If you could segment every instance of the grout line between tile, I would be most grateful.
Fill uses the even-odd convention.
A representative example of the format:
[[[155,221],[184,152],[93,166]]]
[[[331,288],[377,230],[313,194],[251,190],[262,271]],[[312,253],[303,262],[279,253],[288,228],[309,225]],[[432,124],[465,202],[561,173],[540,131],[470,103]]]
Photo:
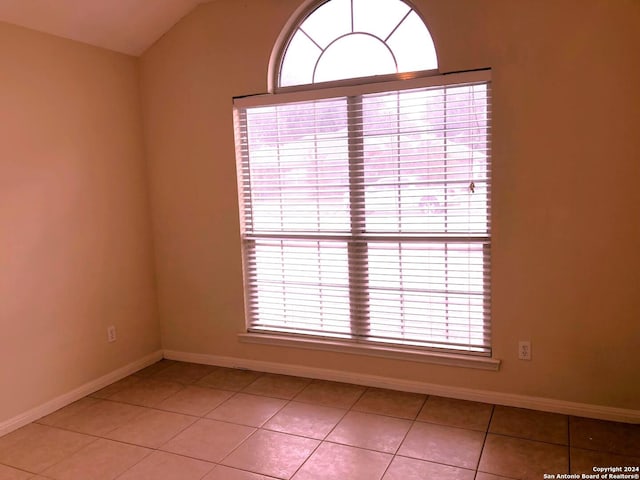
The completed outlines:
[[[532,442],[540,443],[553,446],[560,447],[567,447],[570,445],[560,443],[556,443],[552,442],[529,438],[512,435],[502,433],[488,432],[486,434],[490,434],[503,437]],[[605,451],[599,450],[595,451],[600,451],[604,452]]]
[[[397,457],[397,452],[402,444],[404,440],[404,437],[402,443],[401,441],[396,451],[396,453],[392,454],[391,458],[389,462],[382,473],[379,480],[381,480],[384,478],[393,462]],[[405,433],[405,437],[406,439],[406,435]]]
[[[142,447],[148,450],[148,453],[137,462],[115,477],[114,480],[116,480],[121,477],[127,472],[140,463],[153,454],[153,453],[158,450],[146,447]],[[118,441],[112,440],[110,440],[116,442]],[[140,447],[142,446],[137,445],[136,446]],[[125,442],[121,442],[119,443],[123,443]]]
[[[325,441],[318,441],[318,444],[311,452],[307,457],[300,465],[290,477],[290,478],[294,478],[297,474],[303,467],[311,458],[324,442]]]
[[[482,457],[484,453],[484,450],[488,436],[495,409],[495,405],[492,405],[491,411],[487,425],[484,433],[484,437],[481,449],[480,450],[480,454],[476,465],[474,479],[476,478],[479,472],[479,467]]]
[[[85,448],[93,444],[102,438],[97,436],[92,435],[82,434],[88,436],[93,437],[92,441],[82,446],[76,450],[68,454],[68,455],[56,462],[55,462],[44,469],[40,472],[28,472],[30,473],[34,473],[35,477],[39,475],[44,476],[44,471],[48,470],[61,463],[71,457]],[[69,431],[69,430],[60,429],[60,430]],[[52,428],[59,428],[57,427],[49,427]],[[79,433],[77,432],[71,432],[74,433]]]

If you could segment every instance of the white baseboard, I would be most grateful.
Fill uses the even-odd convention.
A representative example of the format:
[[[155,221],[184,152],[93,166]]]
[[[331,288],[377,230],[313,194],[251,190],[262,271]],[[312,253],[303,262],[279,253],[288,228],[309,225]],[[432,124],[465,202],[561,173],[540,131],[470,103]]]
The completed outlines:
[[[0,437],[9,433],[27,424],[37,420],[49,414],[121,379],[141,369],[154,363],[163,358],[163,353],[161,349],[157,351],[94,380],[87,383],[67,393],[57,397],[41,405],[31,409],[19,415],[0,423]]]
[[[165,350],[164,357],[168,359],[226,367],[247,369],[264,372],[282,374],[357,384],[367,386],[405,391],[494,404],[524,408],[598,419],[631,423],[640,423],[640,410],[627,409],[545,398],[443,385],[349,372],[240,358]]]

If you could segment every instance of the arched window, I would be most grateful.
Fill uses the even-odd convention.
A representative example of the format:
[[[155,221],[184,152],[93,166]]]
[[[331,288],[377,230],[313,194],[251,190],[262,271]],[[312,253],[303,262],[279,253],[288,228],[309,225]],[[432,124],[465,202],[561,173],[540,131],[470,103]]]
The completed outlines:
[[[280,63],[277,85],[283,87],[370,76],[437,69],[437,56],[433,41],[425,24],[417,12],[402,0],[332,0],[323,2],[304,17],[289,37]]]
[[[247,339],[346,350],[414,356],[442,360],[442,351],[475,355],[468,363],[494,369],[498,361],[476,357],[490,355],[490,74],[489,70],[438,75],[434,43],[419,13],[403,0],[325,0],[305,3],[291,21],[273,53],[270,74],[277,93],[237,98],[234,102],[246,302]]]

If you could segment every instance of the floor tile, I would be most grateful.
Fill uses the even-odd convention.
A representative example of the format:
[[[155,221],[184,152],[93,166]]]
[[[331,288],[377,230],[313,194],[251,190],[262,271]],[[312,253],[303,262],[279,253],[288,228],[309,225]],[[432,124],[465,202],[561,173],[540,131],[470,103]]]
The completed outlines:
[[[569,422],[570,424],[570,430],[571,446],[577,448],[597,450],[622,455],[640,457],[640,424],[628,424],[576,417],[571,417]]]
[[[222,463],[223,465],[279,478],[289,479],[318,446],[319,442],[311,439],[270,431],[259,430],[232,453]]]
[[[221,465],[218,466],[201,480],[272,480],[274,479],[262,475],[241,470]]]
[[[377,480],[381,478],[393,457],[388,454],[325,442],[321,444],[295,475],[293,480],[346,480]]]
[[[568,417],[565,415],[512,407],[496,406],[494,410],[489,428],[489,432],[503,435],[544,442],[568,445]]]
[[[211,462],[219,462],[237,447],[256,430],[252,428],[213,420],[201,419],[161,447],[162,450]]]
[[[415,419],[427,396],[420,394],[373,388],[369,388],[352,407],[354,410],[409,419]]]
[[[216,370],[216,367],[208,365],[191,363],[179,362],[161,370],[153,375],[153,378],[157,380],[162,380],[187,384],[191,384],[196,382]]]
[[[183,389],[184,387],[182,384],[145,378],[139,382],[115,393],[107,398],[110,400],[123,402],[142,406],[153,407],[160,403],[170,396]]]
[[[197,416],[204,416],[223,402],[232,396],[234,392],[203,387],[189,385],[161,402],[155,407],[160,409],[180,413]]]
[[[544,473],[561,474],[569,473],[568,452],[568,447],[546,443],[492,434],[488,434],[482,454],[478,470],[484,472],[506,477],[527,480],[540,480]]]
[[[389,453],[395,453],[405,437],[413,422],[408,420],[360,412],[350,411],[340,422],[328,437],[327,441],[384,452]]]
[[[485,437],[485,433],[459,428],[425,423],[415,422],[397,453],[400,455],[443,464],[469,469],[476,469]]]
[[[106,437],[110,439],[151,448],[158,448],[196,421],[196,417],[189,416],[168,412],[146,409],[146,411],[127,424],[107,434]]]
[[[105,399],[114,394],[126,388],[131,386],[140,381],[142,377],[135,375],[131,375],[120,380],[91,394],[90,397],[97,398]]]
[[[142,377],[149,377],[154,375],[167,368],[172,365],[176,364],[178,362],[171,360],[165,359],[161,359],[161,360],[147,367],[136,372],[134,375]]]
[[[296,401],[308,403],[317,404],[339,408],[350,408],[359,399],[366,389],[366,387],[350,384],[318,380],[314,380],[304,388],[295,398]]]
[[[239,391],[259,378],[263,374],[248,370],[243,370],[219,367],[211,373],[201,379],[196,383],[199,385],[233,391]]]
[[[310,380],[305,378],[284,375],[268,374],[264,374],[249,385],[242,392],[247,393],[285,399],[289,400],[294,398],[306,386],[310,383]]]
[[[629,467],[640,467],[640,457],[634,457],[618,455],[606,452],[602,452],[589,450],[570,448],[570,465],[572,474],[589,474],[598,473],[593,471],[593,467],[599,466],[602,467],[612,466]],[[624,472],[616,472],[619,473],[626,473]]]
[[[144,448],[103,439],[99,439],[58,463],[44,471],[41,475],[57,480],[112,480],[152,452]]]
[[[483,403],[433,396],[429,396],[417,417],[417,420],[433,423],[475,430],[482,431],[487,430],[493,409],[493,405]]]
[[[216,466],[212,463],[206,462],[165,452],[156,451],[134,466],[117,480],[199,480]]]
[[[263,428],[321,440],[325,438],[346,413],[346,410],[323,406],[294,402],[290,402],[268,421]]]
[[[65,411],[59,411],[41,420],[41,423],[81,433],[84,433],[96,436],[103,436],[122,426],[130,423],[137,417],[147,410],[142,407],[112,401],[97,399],[91,399],[95,401],[81,409]]]
[[[57,410],[54,412],[39,419],[35,423],[52,426],[62,423],[82,412],[91,406],[99,403],[100,399],[85,397],[66,406]]]
[[[96,440],[95,437],[85,435],[39,424],[30,424],[0,438],[0,463],[9,466],[35,473],[39,473]]]
[[[0,480],[29,480],[33,478],[33,474],[2,465],[0,465]]]
[[[475,480],[518,480],[516,479],[511,479],[507,477],[495,475],[493,474],[482,472],[477,472],[476,475]]]
[[[205,417],[239,424],[256,427],[260,427],[281,409],[287,403],[285,400],[258,396],[238,393],[224,402]]]
[[[427,479],[450,480],[474,480],[475,471],[461,468],[418,460],[399,456],[396,456],[389,467],[382,480],[422,480]]]
[[[163,360],[98,391],[0,439],[0,480],[152,480],[271,480],[278,479],[359,480],[409,480],[437,478],[447,480],[540,480],[545,473],[593,474],[593,466],[640,466],[640,426],[493,405],[341,383]]]

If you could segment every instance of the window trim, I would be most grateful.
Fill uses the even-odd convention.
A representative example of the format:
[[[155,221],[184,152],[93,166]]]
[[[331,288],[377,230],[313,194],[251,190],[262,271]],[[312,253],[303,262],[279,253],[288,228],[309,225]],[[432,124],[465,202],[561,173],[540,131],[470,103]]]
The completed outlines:
[[[432,350],[416,349],[405,347],[398,347],[372,342],[337,339],[329,339],[325,337],[317,337],[310,335],[242,332],[237,335],[239,341],[243,343],[312,350],[381,358],[447,366],[460,367],[492,371],[499,371],[501,364],[501,360],[493,357],[487,357],[464,354],[457,354],[445,351],[441,352]]]
[[[288,19],[274,43],[268,64],[267,85],[267,92],[271,94],[289,91],[308,90],[319,88],[326,88],[332,85],[348,85],[380,82],[394,80],[403,80],[430,75],[441,75],[440,69],[397,73],[340,80],[283,87],[279,86],[279,77],[287,45],[297,30],[312,13],[323,4],[331,0],[305,0]],[[431,27],[412,0],[401,0],[414,11],[430,33]],[[439,49],[437,40],[431,35],[437,58]]]
[[[445,350],[395,345],[363,340],[320,337],[309,334],[302,335],[293,333],[271,332],[251,332],[246,330],[238,335],[239,342],[247,343],[327,351],[451,366],[472,368],[495,371],[499,370],[501,361],[493,357],[493,349],[490,355],[475,354],[470,352],[458,353]],[[328,86],[322,84],[288,87],[281,92],[240,97],[234,99],[234,110],[243,108],[338,97],[357,96],[394,90],[398,91],[428,87],[443,87],[468,83],[491,82],[491,68],[486,68],[469,71],[437,75],[432,72],[412,72],[412,79],[397,79],[397,75],[384,76],[387,81],[366,83],[358,83],[358,79],[350,79],[346,81],[328,82]],[[491,119],[487,118],[487,127],[491,130]],[[239,177],[239,191],[242,191],[242,182]],[[248,287],[245,280],[245,292]],[[243,265],[243,273],[247,271]],[[245,310],[250,306],[246,303]],[[249,300],[245,297],[245,303]]]

